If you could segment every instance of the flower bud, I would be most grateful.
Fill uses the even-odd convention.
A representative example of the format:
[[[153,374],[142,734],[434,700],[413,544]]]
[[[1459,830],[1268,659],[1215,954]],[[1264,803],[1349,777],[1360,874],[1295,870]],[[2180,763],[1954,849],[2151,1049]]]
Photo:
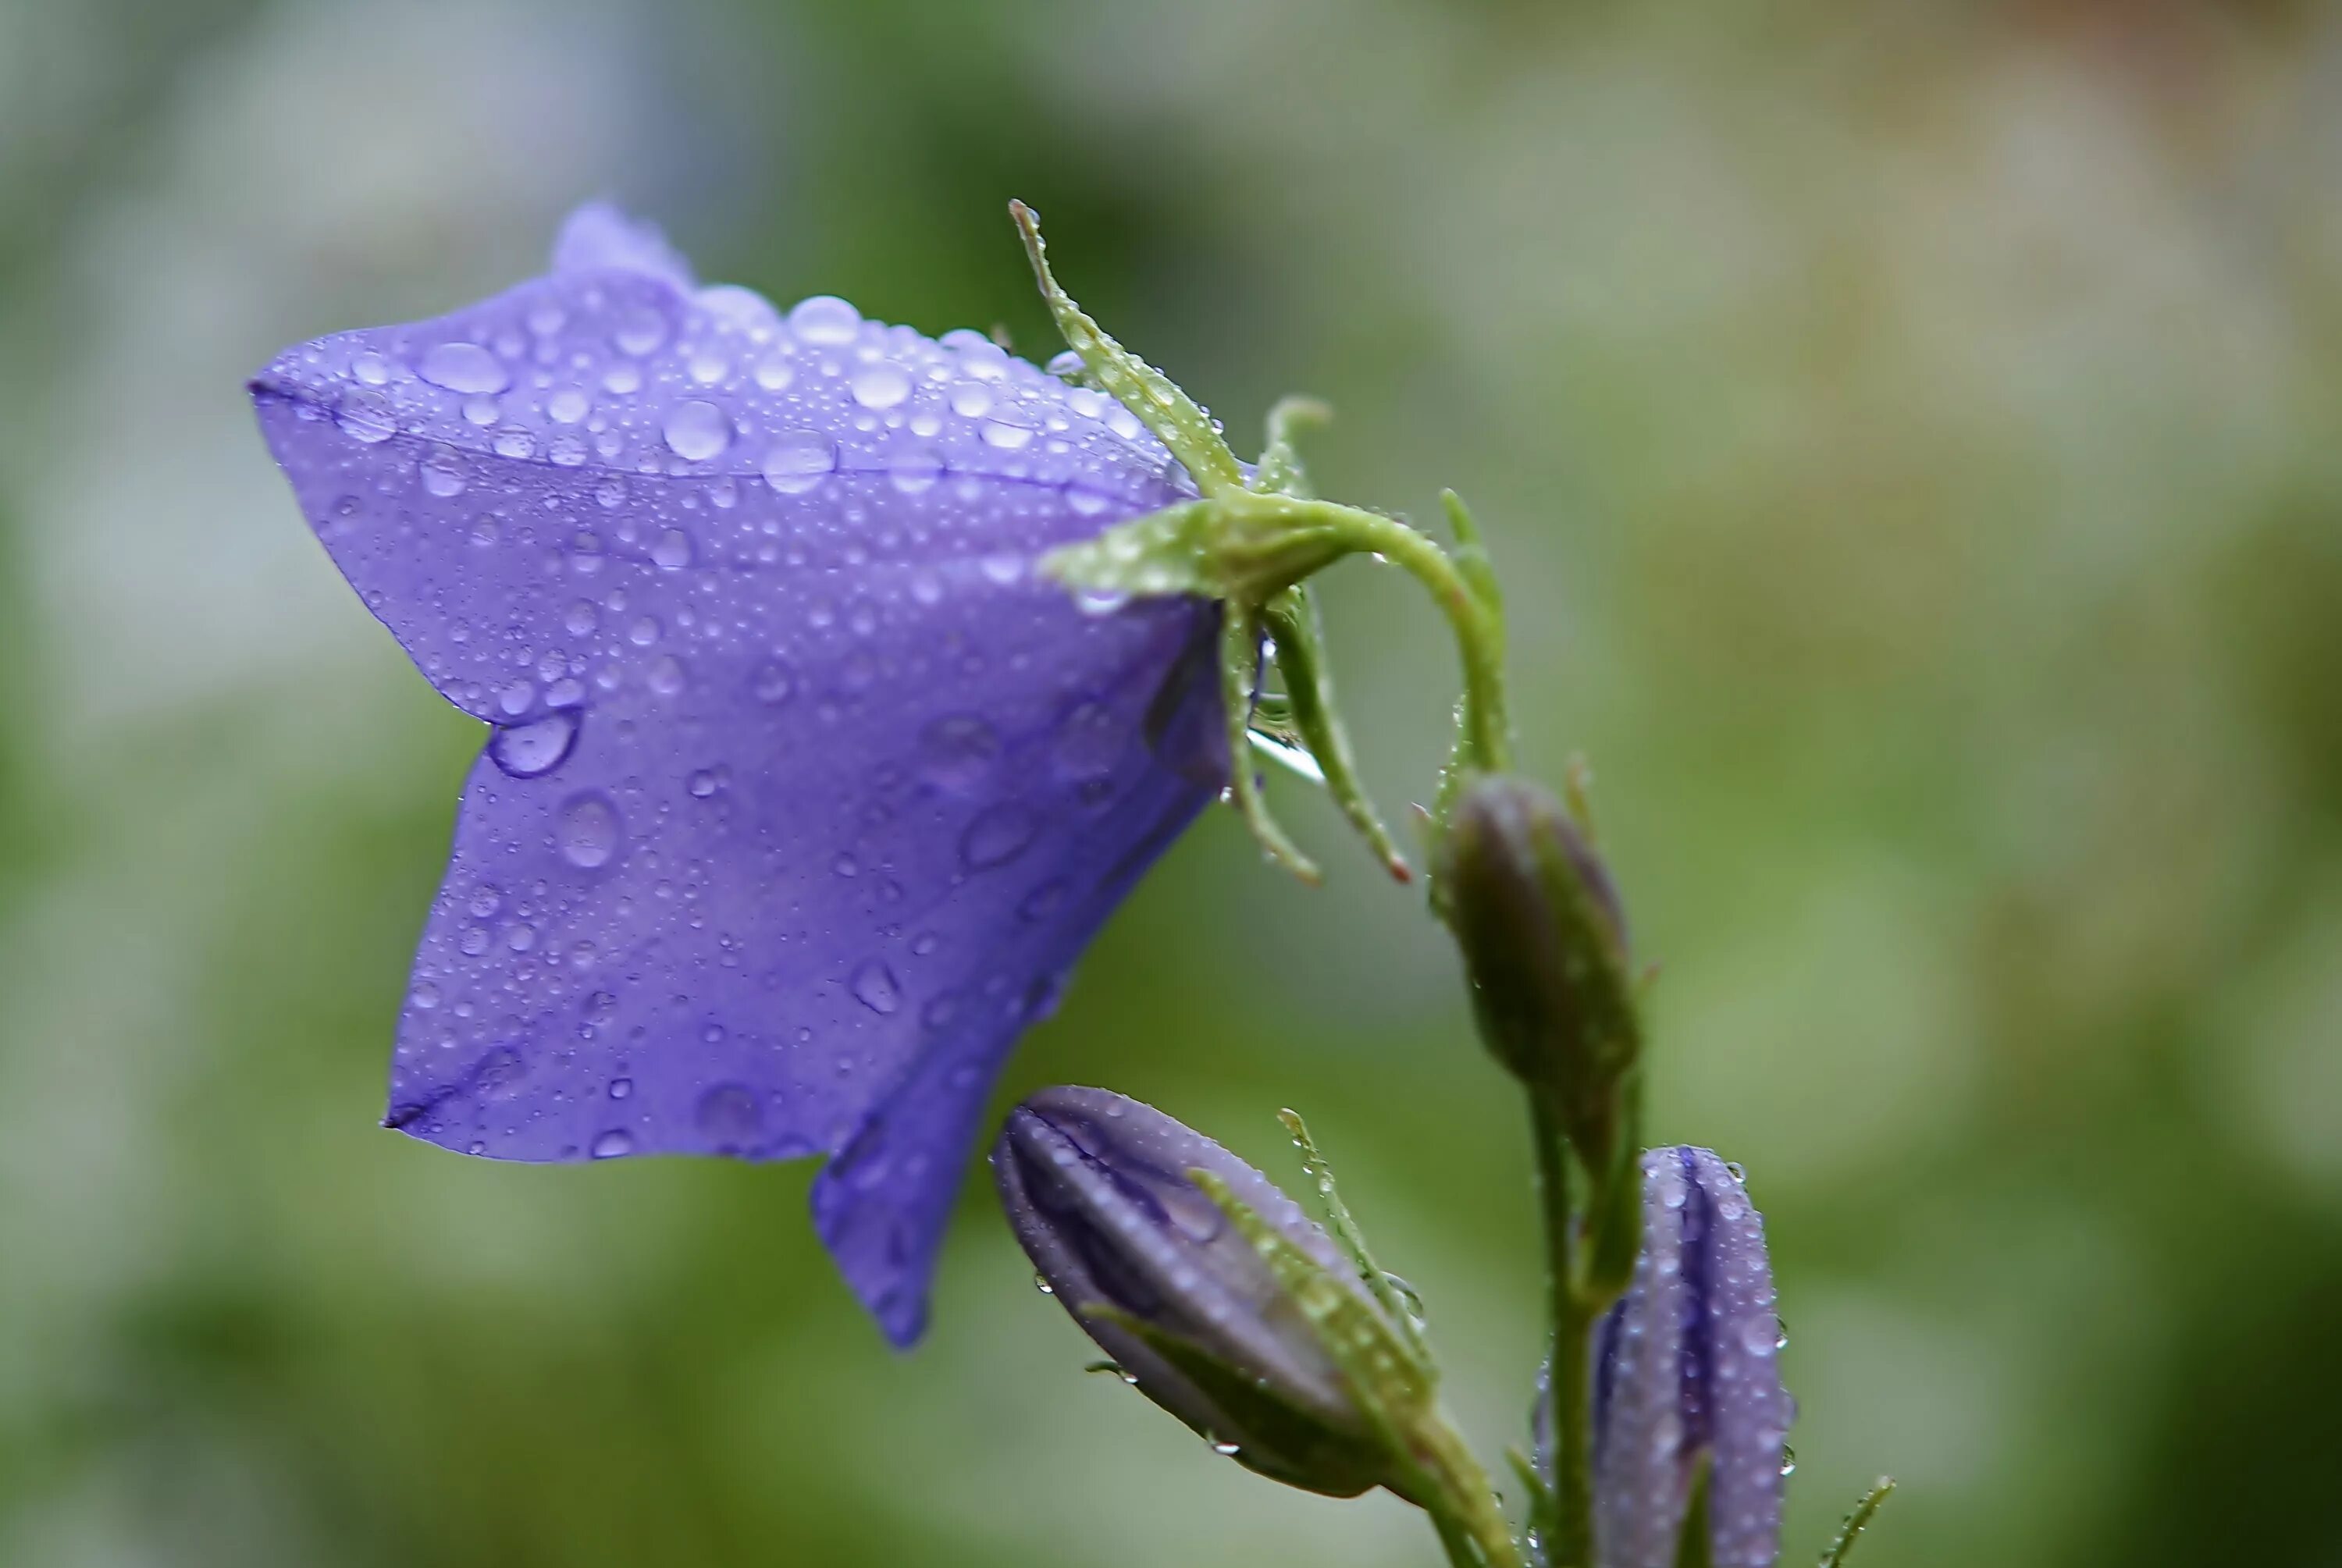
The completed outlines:
[[[1597,1568],[1668,1568],[1676,1563],[1696,1477],[1706,1463],[1706,1561],[1717,1568],[1772,1568],[1778,1554],[1787,1428],[1796,1411],[1777,1368],[1783,1339],[1761,1220],[1735,1169],[1704,1148],[1667,1147],[1643,1155],[1643,1242],[1630,1288],[1597,1325],[1592,1352],[1593,1455]],[[1552,1476],[1553,1433],[1549,1403],[1536,1416],[1536,1462],[1541,1474]]]
[[[1608,1168],[1623,1120],[1622,1086],[1639,1053],[1623,913],[1607,872],[1555,796],[1536,783],[1512,774],[1488,774],[1472,779],[1458,796],[1440,843],[1435,870],[1444,908],[1465,960],[1482,1038],[1504,1066],[1553,1105],[1582,1161],[1596,1171]]]
[[[1187,1173],[1202,1170],[1363,1300],[1370,1300],[1331,1240],[1260,1173],[1208,1139],[1149,1106],[1102,1090],[1060,1086],[1039,1093],[1012,1111],[990,1157],[1009,1222],[1041,1281],[1142,1393],[1250,1468],[1286,1483],[1331,1495],[1351,1496],[1386,1479],[1381,1449],[1315,1328],[1251,1242]]]

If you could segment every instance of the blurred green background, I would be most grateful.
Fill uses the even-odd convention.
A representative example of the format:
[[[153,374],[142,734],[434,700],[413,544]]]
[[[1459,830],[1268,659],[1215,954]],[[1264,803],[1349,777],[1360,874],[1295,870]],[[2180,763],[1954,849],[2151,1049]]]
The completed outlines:
[[[1548,774],[1583,747],[1644,954],[1661,961],[1653,1132],[1744,1161],[1775,1238],[1799,1419],[1787,1563],[1809,1556],[1873,1473],[1905,1482],[1862,1554],[1867,1568],[2342,1563],[2332,1512],[2342,1336],[2342,10],[2306,4],[1546,5],[1436,0],[0,0],[0,1564],[1429,1564],[1431,1534],[1399,1503],[1306,1499],[1247,1475],[1106,1378],[970,1183],[925,1347],[898,1358],[852,1307],[804,1219],[809,1169],[650,1162],[536,1170],[462,1160],[376,1127],[395,1011],[477,733],[432,694],[316,549],[252,428],[240,382],[283,344],[340,327],[437,314],[531,273],[568,205],[606,193],[664,222],[706,275],[939,329],[1004,322],[1037,356],[1051,345],[1002,205],[1034,201],[1082,298],[1246,434],[1286,389],[1338,404],[1314,461],[1334,494],[1427,514],[1447,483],[1476,503],[1508,576],[1526,756]],[[1123,912],[1002,1088],[1101,1082],[1151,1100],[1289,1175],[1276,1106],[1306,1110],[1389,1261],[1419,1285],[1483,1453],[1517,1437],[1536,1351],[1535,1253],[1518,1114],[1473,1043],[1444,939],[1296,785],[1281,806],[1335,873],[1314,894],[1262,868],[1232,818],[1212,813]],[[1402,582],[1354,564],[1324,592],[1351,714],[1387,805],[1427,793],[1454,674],[1436,621]]]

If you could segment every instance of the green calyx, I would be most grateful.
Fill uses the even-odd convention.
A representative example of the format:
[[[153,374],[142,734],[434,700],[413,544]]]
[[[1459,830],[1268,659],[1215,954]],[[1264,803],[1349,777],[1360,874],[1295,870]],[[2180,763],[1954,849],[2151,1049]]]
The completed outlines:
[[[1320,874],[1271,817],[1248,756],[1257,735],[1281,758],[1300,756],[1388,873],[1406,881],[1409,868],[1365,791],[1337,709],[1307,579],[1341,558],[1362,554],[1399,565],[1426,585],[1454,630],[1466,673],[1456,744],[1430,816],[1435,838],[1463,776],[1508,764],[1509,733],[1502,690],[1502,604],[1471,516],[1451,492],[1444,499],[1456,542],[1454,556],[1398,517],[1317,497],[1296,447],[1298,434],[1330,418],[1330,410],[1311,399],[1286,398],[1272,410],[1261,460],[1247,473],[1207,413],[1166,375],[1112,339],[1056,282],[1033,210],[1010,204],[1042,293],[1066,341],[1082,361],[1084,381],[1115,398],[1157,437],[1194,480],[1197,497],[1126,522],[1042,558],[1042,572],[1094,602],[1186,594],[1223,604],[1222,681],[1233,774],[1228,795],[1267,856],[1308,883]],[[1262,692],[1263,653],[1282,690]]]

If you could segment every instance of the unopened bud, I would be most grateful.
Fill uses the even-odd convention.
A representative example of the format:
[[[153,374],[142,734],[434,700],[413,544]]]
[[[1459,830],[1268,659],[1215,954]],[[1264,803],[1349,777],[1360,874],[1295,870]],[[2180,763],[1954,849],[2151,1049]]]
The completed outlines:
[[[1608,874],[1557,799],[1535,782],[1507,774],[1472,779],[1458,796],[1440,841],[1435,870],[1445,910],[1464,957],[1482,1039],[1504,1066],[1554,1106],[1582,1160],[1596,1170],[1607,1168],[1621,1129],[1623,1085],[1638,1055],[1638,1035],[1623,913]]]
[[[1642,1242],[1630,1288],[1596,1327],[1591,1381],[1596,1568],[1667,1568],[1680,1561],[1678,1538],[1687,1527],[1706,1529],[1704,1561],[1718,1568],[1772,1568],[1778,1555],[1787,1431],[1796,1405],[1783,1386],[1778,1363],[1783,1339],[1762,1222],[1736,1171],[1707,1149],[1667,1146],[1642,1155]],[[1553,1474],[1553,1435],[1549,1393],[1536,1416],[1536,1464],[1548,1482]],[[1705,1520],[1691,1507],[1704,1473]]]
[[[990,1158],[1010,1224],[1044,1284],[1141,1392],[1248,1467],[1286,1483],[1332,1495],[1351,1496],[1386,1480],[1390,1467],[1314,1323],[1277,1279],[1261,1253],[1188,1173],[1200,1170],[1372,1306],[1332,1241],[1259,1172],[1214,1142],[1149,1106],[1102,1090],[1062,1087],[1036,1094],[1011,1113]]]

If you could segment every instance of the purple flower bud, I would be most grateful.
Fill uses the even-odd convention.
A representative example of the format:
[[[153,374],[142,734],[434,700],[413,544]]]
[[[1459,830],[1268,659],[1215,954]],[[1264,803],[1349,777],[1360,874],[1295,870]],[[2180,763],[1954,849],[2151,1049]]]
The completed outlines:
[[[1598,1568],[1667,1568],[1674,1563],[1696,1474],[1706,1462],[1710,1561],[1717,1568],[1771,1568],[1778,1554],[1787,1431],[1796,1410],[1778,1373],[1783,1339],[1761,1220],[1735,1170],[1706,1149],[1671,1147],[1647,1151],[1643,1159],[1644,1240],[1630,1289],[1597,1326],[1593,1382],[1596,1540]],[[1540,1463],[1550,1475],[1550,1423],[1539,1422]]]
[[[1437,849],[1435,884],[1466,963],[1481,1036],[1504,1066],[1551,1102],[1581,1159],[1596,1171],[1608,1169],[1623,1126],[1622,1084],[1639,1052],[1623,915],[1609,874],[1554,795],[1533,781],[1510,774],[1475,777],[1457,798]]]
[[[490,1157],[552,1162],[652,1153],[831,1157],[813,1195],[819,1231],[853,1286],[898,1343],[920,1333],[934,1257],[994,1074],[1121,895],[1226,779],[1216,680],[1217,607],[1178,598],[1087,614],[1033,565],[1048,550],[1195,494],[1187,476],[1125,410],[959,331],[935,342],[824,295],[781,311],[746,289],[702,286],[656,233],[595,206],[569,221],[549,275],[435,321],[335,335],[286,351],[251,384],[261,428],[333,560],[443,696],[493,727],[461,801],[452,860],[417,952],[391,1073],[388,1124],[441,1145]]]
[[[990,1157],[1010,1224],[1046,1286],[1145,1394],[1250,1467],[1288,1483],[1335,1495],[1354,1495],[1385,1478],[1368,1427],[1315,1330],[1252,1244],[1187,1173],[1204,1170],[1331,1274],[1366,1296],[1335,1243],[1258,1171],[1203,1135],[1148,1106],[1100,1089],[1061,1087],[1036,1094],[1011,1113]]]

